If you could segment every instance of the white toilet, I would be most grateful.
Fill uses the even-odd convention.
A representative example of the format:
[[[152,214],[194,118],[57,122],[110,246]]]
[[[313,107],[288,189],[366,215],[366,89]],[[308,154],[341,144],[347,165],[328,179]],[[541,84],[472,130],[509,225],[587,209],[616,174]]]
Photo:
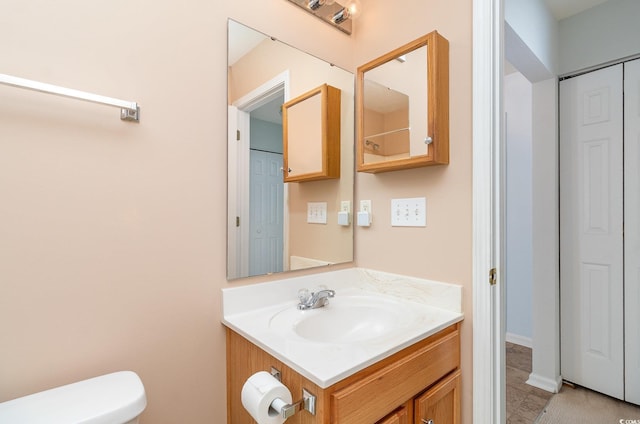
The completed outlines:
[[[144,387],[138,375],[130,371],[122,371],[101,376],[40,392],[5,402],[0,403],[0,423],[7,424],[137,424],[139,416],[146,407],[146,397]]]

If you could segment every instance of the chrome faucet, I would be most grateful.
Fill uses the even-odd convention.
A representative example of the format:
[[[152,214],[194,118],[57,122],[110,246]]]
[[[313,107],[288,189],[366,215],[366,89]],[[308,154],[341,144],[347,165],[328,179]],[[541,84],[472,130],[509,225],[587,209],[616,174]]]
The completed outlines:
[[[303,289],[299,291],[298,295],[300,302],[297,306],[299,310],[305,310],[319,308],[324,306],[328,303],[328,299],[335,297],[335,291],[333,290],[325,289],[310,293],[307,289]]]

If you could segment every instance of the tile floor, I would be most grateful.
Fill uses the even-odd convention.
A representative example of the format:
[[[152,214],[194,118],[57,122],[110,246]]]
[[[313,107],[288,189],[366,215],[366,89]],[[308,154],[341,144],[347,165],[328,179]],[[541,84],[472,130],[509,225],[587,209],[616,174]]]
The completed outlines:
[[[545,406],[553,394],[526,384],[526,382],[531,372],[531,349],[518,345],[510,343],[506,343],[506,420],[507,424],[532,424],[543,410]]]

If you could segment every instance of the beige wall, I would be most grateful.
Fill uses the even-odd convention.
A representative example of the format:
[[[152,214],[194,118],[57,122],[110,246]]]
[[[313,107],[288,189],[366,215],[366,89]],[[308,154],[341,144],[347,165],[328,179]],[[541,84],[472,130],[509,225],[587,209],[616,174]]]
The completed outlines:
[[[131,369],[141,374],[150,401],[143,418],[148,423],[221,423],[225,421],[225,343],[220,318],[220,289],[229,285],[225,279],[226,219],[226,18],[233,18],[348,69],[436,28],[451,41],[451,86],[451,162],[450,166],[377,175],[357,175],[358,198],[373,200],[374,225],[368,229],[357,229],[356,256],[358,265],[465,284],[465,322],[463,328],[464,422],[471,421],[471,1],[407,0],[398,3],[369,0],[354,37],[348,37],[282,0],[212,2],[155,0],[95,2],[31,0],[27,2],[0,0],[0,72],[140,102],[141,123],[120,122],[117,110],[0,86],[0,381],[0,401],[110,371]],[[427,229],[393,229],[388,226],[390,197],[427,196]]]
[[[370,228],[356,227],[356,248],[355,255],[358,266],[367,267],[455,283],[463,284],[463,307],[465,318],[462,328],[463,422],[470,423],[472,416],[472,287],[471,283],[472,245],[472,126],[471,84],[472,80],[472,2],[468,0],[405,0],[399,3],[383,0],[368,0],[364,2],[365,10],[357,22],[356,49],[355,55],[357,64],[365,63],[432,30],[436,30],[450,42],[450,165],[380,174],[359,173],[356,178],[356,203],[361,199],[372,199],[373,224]],[[395,228],[390,226],[390,198],[427,197],[427,228]]]

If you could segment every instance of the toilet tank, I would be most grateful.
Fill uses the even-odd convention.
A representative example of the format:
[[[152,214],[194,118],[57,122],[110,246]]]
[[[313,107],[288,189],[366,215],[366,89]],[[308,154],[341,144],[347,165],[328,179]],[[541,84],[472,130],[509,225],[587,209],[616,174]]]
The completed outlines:
[[[0,423],[17,424],[123,424],[135,421],[146,407],[146,397],[144,387],[138,375],[130,371],[120,371],[40,392],[5,402],[0,403]]]

